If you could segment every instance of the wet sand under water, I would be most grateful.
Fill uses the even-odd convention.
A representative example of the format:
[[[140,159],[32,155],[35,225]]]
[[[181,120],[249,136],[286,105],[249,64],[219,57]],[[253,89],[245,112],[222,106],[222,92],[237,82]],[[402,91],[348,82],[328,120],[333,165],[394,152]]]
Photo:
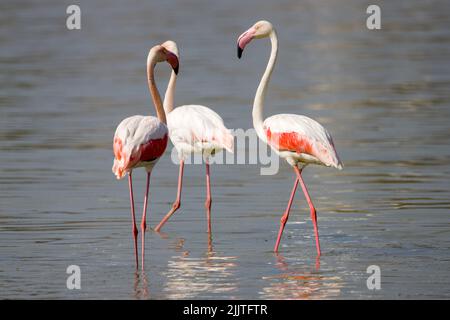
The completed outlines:
[[[65,4],[3,2],[0,6],[0,70],[0,247],[0,298],[111,299],[299,299],[400,298],[415,299],[450,298],[449,248],[450,158],[448,121],[450,114],[450,35],[448,25],[449,3],[413,1],[382,2],[383,30],[371,32],[365,28],[366,7],[356,0],[343,5],[330,1],[258,1],[189,5],[179,0],[145,4],[113,2],[106,7],[98,1],[80,1],[83,14],[82,31],[73,32],[65,29]],[[213,225],[212,243],[209,247],[204,207],[205,189],[204,166],[186,165],[182,206],[160,235],[150,230],[146,237],[146,272],[134,270],[127,181],[116,181],[112,173],[112,136],[119,121],[132,114],[154,114],[145,80],[145,59],[149,47],[170,38],[177,41],[181,52],[181,64],[175,102],[205,104],[220,113],[229,128],[250,128],[252,99],[270,51],[268,41],[254,41],[240,61],[235,56],[235,38],[259,18],[266,17],[277,27],[280,44],[279,57],[270,86],[264,114],[297,113],[313,117],[330,130],[345,167],[343,171],[311,166],[303,172],[317,209],[323,256],[316,261],[313,230],[306,201],[299,189],[278,255],[271,252],[295,176],[284,162],[277,175],[261,177],[258,165],[211,165],[213,201],[212,213]],[[170,208],[176,194],[178,167],[169,160],[169,149],[152,174],[148,225],[154,227]],[[66,267],[73,264],[81,266],[81,290],[66,290]],[[376,264],[381,268],[382,290],[367,290],[367,266]],[[140,170],[134,172],[136,208],[140,220],[145,174]],[[162,66],[157,73],[160,88],[164,88],[170,71]]]

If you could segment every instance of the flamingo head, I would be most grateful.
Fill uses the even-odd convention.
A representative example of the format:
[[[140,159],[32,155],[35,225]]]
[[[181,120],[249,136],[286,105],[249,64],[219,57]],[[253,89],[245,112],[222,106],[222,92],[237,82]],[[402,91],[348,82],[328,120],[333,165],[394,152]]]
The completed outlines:
[[[273,31],[273,27],[271,23],[264,20],[262,20],[255,23],[255,24],[242,34],[239,37],[237,41],[237,52],[238,58],[241,58],[242,54],[245,47],[251,40],[264,38],[270,36],[271,32]]]
[[[169,40],[160,45],[157,45],[150,49],[148,60],[148,64],[150,64],[152,59],[157,63],[166,61],[170,64],[175,74],[178,74],[179,67],[178,50],[175,42]]]
[[[169,40],[165,42],[160,45],[165,48],[165,49],[171,53],[173,53],[179,60],[179,53],[178,48],[176,42],[172,41],[173,40]]]

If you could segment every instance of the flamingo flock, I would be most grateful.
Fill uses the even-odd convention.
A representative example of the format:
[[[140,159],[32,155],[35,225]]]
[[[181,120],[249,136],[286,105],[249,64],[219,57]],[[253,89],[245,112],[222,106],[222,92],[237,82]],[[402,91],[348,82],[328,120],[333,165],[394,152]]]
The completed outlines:
[[[185,159],[193,153],[202,154],[205,163],[206,183],[206,194],[205,205],[207,221],[207,233],[211,234],[211,208],[210,157],[224,149],[232,153],[234,148],[234,138],[229,129],[226,128],[222,119],[215,111],[203,105],[185,105],[174,108],[174,97],[179,64],[178,47],[174,41],[167,41],[150,49],[147,60],[147,77],[148,85],[157,117],[136,115],[124,119],[117,128],[113,140],[114,161],[112,169],[118,180],[128,174],[135,261],[137,268],[139,264],[137,244],[138,231],[136,224],[132,178],[132,173],[135,168],[144,167],[147,175],[141,226],[141,250],[142,268],[144,268],[146,220],[151,172],[166,150],[169,137],[177,152],[179,160],[179,173],[176,199],[168,212],[154,229],[157,233],[180,207]],[[273,252],[277,252],[287,220],[299,182],[308,203],[313,224],[318,258],[321,254],[316,211],[302,176],[302,171],[309,163],[342,169],[343,165],[338,156],[331,135],[324,127],[314,120],[305,116],[293,114],[278,114],[264,119],[263,114],[264,102],[269,81],[277,59],[278,43],[276,31],[269,21],[259,21],[237,38],[237,54],[240,59],[246,46],[254,39],[270,38],[271,50],[270,58],[255,95],[252,114],[254,128],[260,140],[269,145],[280,157],[285,159],[294,170],[295,180],[286,209],[281,218],[278,234]],[[161,62],[166,62],[173,68],[163,102],[155,82],[154,67]]]

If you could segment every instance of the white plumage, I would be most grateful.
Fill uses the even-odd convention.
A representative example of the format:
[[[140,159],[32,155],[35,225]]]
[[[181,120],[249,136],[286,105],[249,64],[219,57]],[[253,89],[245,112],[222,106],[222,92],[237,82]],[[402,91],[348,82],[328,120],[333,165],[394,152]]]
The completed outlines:
[[[225,126],[221,117],[214,111],[204,106],[198,105],[185,105],[176,108],[168,114],[168,126],[170,139],[178,151],[180,159],[191,153],[203,153],[207,155],[215,153],[225,149],[233,153],[233,136]]]
[[[119,137],[124,143],[124,144],[130,151],[151,140],[164,138],[164,136],[168,134],[168,130],[167,126],[160,121],[156,117],[150,116],[135,115],[127,118],[122,121],[117,128],[114,137]]]
[[[159,141],[168,135],[168,131],[167,126],[156,117],[136,115],[125,119],[118,126],[114,135],[114,163],[112,169],[113,173],[117,176],[117,179],[122,179],[131,168],[146,167],[148,171],[153,167],[158,160],[161,154],[159,143],[156,144],[154,150],[146,150],[145,146],[153,141]],[[151,158],[153,152],[155,160],[149,161],[144,161]],[[146,159],[142,158],[146,155]]]

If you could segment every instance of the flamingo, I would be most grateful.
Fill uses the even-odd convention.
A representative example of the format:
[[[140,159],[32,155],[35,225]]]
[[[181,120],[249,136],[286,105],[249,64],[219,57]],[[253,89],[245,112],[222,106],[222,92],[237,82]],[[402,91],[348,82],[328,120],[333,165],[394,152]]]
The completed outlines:
[[[156,64],[160,62],[166,61],[173,67],[173,72],[177,73],[179,66],[178,57],[167,49],[164,42],[162,45],[157,45],[150,49],[147,60],[147,76],[148,84],[151,95],[156,111],[157,117],[136,115],[126,118],[120,123],[115,132],[113,146],[114,156],[115,156],[112,170],[118,179],[122,179],[128,172],[132,222],[132,231],[134,242],[134,249],[136,264],[138,268],[137,241],[138,231],[136,225],[132,181],[132,170],[139,167],[144,167],[147,174],[146,187],[141,225],[141,231],[142,269],[144,266],[144,255],[145,249],[144,242],[146,227],[146,215],[151,171],[166,149],[168,140],[168,129],[166,123],[166,117],[158,90],[154,78],[154,69]]]
[[[176,199],[168,213],[163,218],[154,230],[158,233],[162,227],[176,211],[180,208],[185,157],[193,153],[202,154],[205,161],[206,171],[206,196],[205,205],[207,220],[207,228],[209,235],[211,232],[211,206],[212,200],[211,193],[209,157],[224,149],[233,152],[234,139],[230,131],[226,128],[222,119],[216,112],[202,105],[186,105],[180,106],[174,109],[174,94],[176,82],[176,72],[172,72],[166,92],[164,102],[164,107],[168,120],[169,136],[171,141],[177,150],[179,161],[179,172],[177,194]],[[171,41],[166,46],[178,56],[178,49],[175,42]]]
[[[313,222],[318,258],[321,254],[316,211],[302,176],[302,170],[309,164],[316,164],[342,169],[343,165],[338,156],[330,133],[318,122],[306,116],[293,114],[277,114],[263,120],[263,107],[269,81],[277,58],[278,46],[277,34],[271,23],[267,21],[259,21],[246,31],[240,35],[237,41],[237,56],[241,58],[243,50],[252,39],[270,38],[272,48],[268,64],[256,92],[252,111],[253,125],[259,138],[270,146],[280,157],[285,159],[293,168],[295,173],[295,180],[287,207],[281,219],[278,235],[273,252],[277,252],[284,228],[289,217],[289,213],[298,184],[300,183],[310,209],[310,215]]]

